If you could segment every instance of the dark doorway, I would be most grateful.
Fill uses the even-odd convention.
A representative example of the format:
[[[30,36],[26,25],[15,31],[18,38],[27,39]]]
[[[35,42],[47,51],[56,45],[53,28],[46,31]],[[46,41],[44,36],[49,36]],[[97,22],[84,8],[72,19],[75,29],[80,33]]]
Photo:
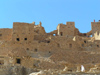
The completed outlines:
[[[63,32],[60,32],[61,36],[63,36]]]
[[[83,42],[86,43],[86,41]]]
[[[21,64],[21,59],[18,59],[17,57],[16,62],[17,64]]]

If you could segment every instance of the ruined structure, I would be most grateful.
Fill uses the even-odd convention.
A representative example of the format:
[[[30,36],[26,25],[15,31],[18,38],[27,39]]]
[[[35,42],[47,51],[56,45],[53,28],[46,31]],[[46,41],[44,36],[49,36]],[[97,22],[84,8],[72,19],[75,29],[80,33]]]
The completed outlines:
[[[22,66],[26,68],[29,68],[39,70],[50,70],[48,69],[55,70],[62,70],[62,73],[69,73],[67,72],[74,73],[81,72],[81,65],[83,65],[85,69],[84,73],[95,73],[100,72],[100,50],[100,21],[98,22],[92,22],[91,24],[92,28],[90,32],[84,33],[80,33],[78,29],[76,28],[75,27],[75,23],[73,22],[66,22],[66,24],[58,24],[57,28],[58,29],[46,34],[44,27],[43,29],[42,24],[40,21],[39,25],[35,25],[35,22],[28,24],[30,23],[22,23],[14,22],[13,24],[13,28],[11,29],[0,29],[0,66],[13,66],[17,65],[18,66]],[[67,67],[66,68],[66,69],[63,68]],[[92,34],[92,38],[91,36]]]

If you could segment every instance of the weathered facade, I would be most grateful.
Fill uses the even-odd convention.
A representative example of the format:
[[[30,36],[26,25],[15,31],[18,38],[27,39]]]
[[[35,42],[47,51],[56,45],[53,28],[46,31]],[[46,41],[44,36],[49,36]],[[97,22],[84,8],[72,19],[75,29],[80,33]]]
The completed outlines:
[[[58,29],[46,34],[44,27],[43,29],[42,24],[40,21],[39,25],[35,25],[35,22],[28,24],[30,23],[22,23],[14,22],[13,24],[13,28],[11,29],[0,29],[0,64],[1,66],[14,65],[19,65],[23,66],[27,68],[44,69],[64,69],[65,66],[67,66],[66,72],[80,72],[81,70],[80,68],[82,64],[85,68],[85,71],[83,72],[94,72],[92,68],[95,68],[96,69],[95,72],[99,72],[97,71],[100,67],[100,34],[100,22],[92,22],[91,24],[92,28],[90,32],[84,33],[80,33],[78,29],[76,28],[75,27],[75,23],[73,22],[66,22],[66,24],[58,24],[57,28]],[[94,67],[99,67],[97,68]],[[92,34],[92,38],[91,36]]]

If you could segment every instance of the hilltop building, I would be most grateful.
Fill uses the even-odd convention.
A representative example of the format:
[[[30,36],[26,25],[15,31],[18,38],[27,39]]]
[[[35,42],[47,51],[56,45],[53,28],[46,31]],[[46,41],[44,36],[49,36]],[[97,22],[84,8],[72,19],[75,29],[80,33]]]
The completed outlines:
[[[62,69],[66,66],[67,66],[67,70],[65,71],[72,72],[79,72],[81,71],[80,68],[82,64],[85,68],[85,72],[87,72],[91,70],[91,68],[94,68],[95,66],[100,68],[100,29],[100,21],[98,22],[91,22],[91,27],[92,27],[91,31],[90,31],[86,33],[80,33],[78,29],[75,27],[75,23],[73,22],[66,22],[66,24],[58,24],[57,29],[49,33],[46,33],[44,27],[42,27],[42,23],[41,22],[37,25],[35,25],[35,22],[31,23],[24,23],[14,22],[13,24],[13,28],[11,29],[6,28],[2,29],[0,29],[0,65],[2,66],[13,65],[19,65],[23,66],[27,68],[46,69]]]

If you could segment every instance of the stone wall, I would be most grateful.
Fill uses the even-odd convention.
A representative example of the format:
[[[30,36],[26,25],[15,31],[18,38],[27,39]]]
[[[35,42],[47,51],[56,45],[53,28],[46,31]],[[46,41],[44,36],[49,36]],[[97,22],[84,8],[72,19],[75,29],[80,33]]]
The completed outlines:
[[[74,36],[75,24],[74,22],[67,22],[66,25],[62,24],[59,24],[57,27],[59,37],[60,36]]]
[[[0,41],[4,41],[2,40],[8,41],[12,39],[12,29],[0,29]]]
[[[22,23],[13,23],[13,30],[12,41],[20,41],[18,42],[27,41],[32,41],[34,38],[34,24]]]
[[[100,22],[91,22],[92,32],[93,37],[95,35],[93,34],[97,31],[100,31]]]

